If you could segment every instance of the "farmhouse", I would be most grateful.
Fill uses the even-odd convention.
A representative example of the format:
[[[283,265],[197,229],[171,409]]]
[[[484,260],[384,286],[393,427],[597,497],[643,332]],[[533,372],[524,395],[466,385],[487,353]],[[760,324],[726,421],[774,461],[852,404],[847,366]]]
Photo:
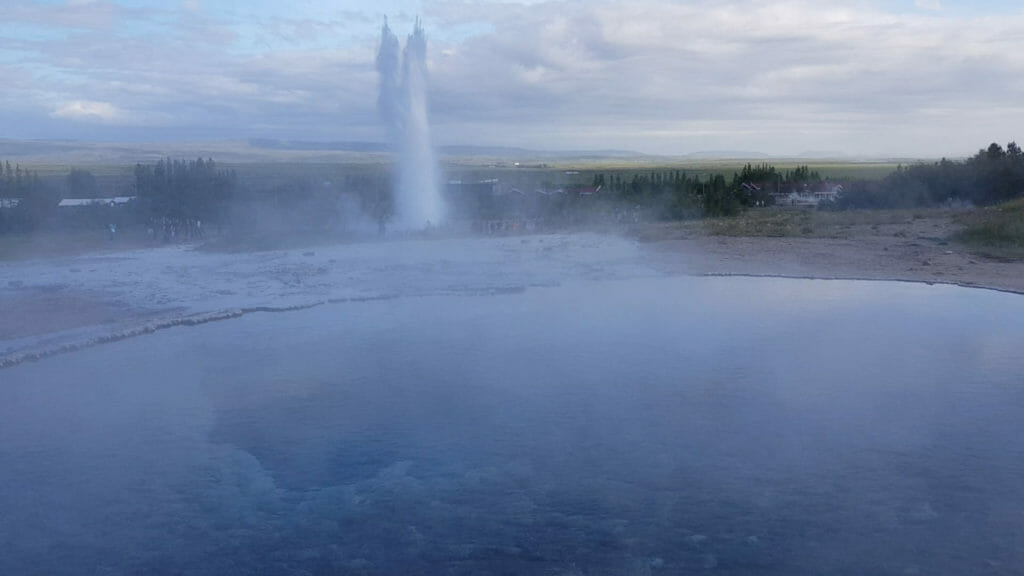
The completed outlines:
[[[118,206],[126,204],[135,199],[135,196],[117,196],[119,197],[101,198],[66,198],[61,200],[58,205],[59,208],[69,208],[91,206]]]
[[[843,185],[829,182],[821,182],[814,184],[805,184],[798,188],[784,189],[772,194],[777,205],[798,206],[816,206],[824,202],[833,202],[843,190]]]

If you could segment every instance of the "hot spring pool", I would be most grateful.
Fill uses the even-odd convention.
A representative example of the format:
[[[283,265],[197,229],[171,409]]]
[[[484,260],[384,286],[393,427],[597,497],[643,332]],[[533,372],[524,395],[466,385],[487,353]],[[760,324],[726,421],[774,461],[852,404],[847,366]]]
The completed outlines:
[[[1024,297],[988,291],[899,283],[741,278],[654,278],[569,284],[502,295],[449,295],[349,303],[174,329],[0,371],[0,574],[780,574],[1020,574],[1024,562]]]

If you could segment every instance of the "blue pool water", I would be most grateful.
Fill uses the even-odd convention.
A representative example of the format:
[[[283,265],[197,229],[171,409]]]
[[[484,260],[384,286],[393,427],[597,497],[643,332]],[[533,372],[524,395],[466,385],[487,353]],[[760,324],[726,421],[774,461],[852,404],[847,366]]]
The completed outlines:
[[[0,371],[0,574],[815,574],[1020,574],[1024,563],[1024,296],[917,284],[753,278],[654,278],[569,284],[496,295],[460,294],[348,303],[173,329]]]

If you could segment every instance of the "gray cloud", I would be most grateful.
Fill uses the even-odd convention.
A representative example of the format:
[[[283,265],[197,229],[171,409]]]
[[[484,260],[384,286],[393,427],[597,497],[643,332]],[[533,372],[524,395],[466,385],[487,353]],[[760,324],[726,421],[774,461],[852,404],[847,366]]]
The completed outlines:
[[[986,110],[999,109],[1019,119],[1021,44],[1022,18],[960,20],[880,13],[866,4],[852,9],[838,3],[752,2],[672,4],[666,3],[587,3],[552,2],[528,7],[508,7],[491,20],[495,31],[449,48],[448,56],[435,57],[435,78],[440,80],[436,120],[458,132],[478,122],[498,129],[511,116],[561,124],[552,134],[572,128],[645,147],[641,131],[658,126],[653,142],[679,152],[709,144],[744,149],[751,143],[771,151],[797,152],[808,147],[843,148],[861,152],[894,150],[929,154],[957,152],[947,147],[951,139],[922,146],[943,122],[948,129],[962,128],[962,117],[978,117],[974,139],[1005,139],[1013,135],[991,133]]]
[[[678,153],[711,148],[753,149],[792,154],[807,149],[841,149],[854,153],[967,154],[988,141],[1012,139],[1009,127],[1024,122],[1024,14],[969,18],[938,11],[887,13],[873,3],[733,0],[726,2],[581,2],[559,1],[527,3],[431,2],[422,14],[428,36],[432,111],[436,138],[442,142],[576,148],[632,148],[650,152]],[[383,137],[375,111],[377,78],[373,68],[380,18],[369,12],[340,13],[328,21],[297,16],[239,21],[195,9],[127,9],[107,0],[57,5],[29,2],[9,10],[0,33],[0,114],[13,137],[96,137],[100,119],[104,134],[116,135],[118,125],[159,138],[257,136],[340,140]],[[410,14],[397,14],[391,24],[400,37],[411,30]]]

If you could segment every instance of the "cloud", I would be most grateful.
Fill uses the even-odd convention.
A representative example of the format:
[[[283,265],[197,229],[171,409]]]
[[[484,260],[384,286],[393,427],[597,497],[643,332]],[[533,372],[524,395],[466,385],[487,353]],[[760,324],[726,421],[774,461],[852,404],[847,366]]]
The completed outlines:
[[[427,34],[434,134],[440,142],[579,148],[634,148],[651,152],[678,153],[704,149],[758,149],[782,154],[816,148],[866,152],[898,151],[917,154],[953,154],[962,139],[965,154],[990,141],[1014,138],[1005,127],[1024,124],[1024,59],[1024,14],[965,16],[955,11],[888,11],[875,0],[784,0],[606,1],[476,2],[429,0],[420,5]],[[28,1],[11,9],[0,26],[0,72],[9,80],[0,91],[0,102],[9,110],[35,112],[52,121],[66,121],[69,130],[84,119],[113,125],[157,126],[169,134],[209,134],[340,140],[383,137],[375,111],[377,80],[374,65],[382,8],[317,16],[298,2],[288,12],[240,11],[213,4],[177,2],[129,7],[106,0],[94,0],[87,6]],[[392,28],[401,36],[412,30],[412,11],[400,11],[391,17]]]
[[[125,19],[144,12],[138,9],[127,8],[111,0],[68,0],[63,3],[42,2],[38,0],[27,0],[5,9],[4,16],[8,25],[24,23],[28,23],[53,29],[57,27],[73,30],[111,30],[123,23]]]
[[[917,148],[936,133],[936,121],[959,127],[963,118],[979,117],[980,109],[995,107],[1019,119],[1020,78],[1024,63],[1013,55],[1023,47],[1019,34],[1024,31],[1021,18],[958,19],[883,12],[868,2],[735,1],[724,3],[548,3],[530,7],[491,8],[493,32],[470,38],[460,46],[443,46],[445,57],[434,60],[436,122],[457,132],[472,132],[479,122],[511,144],[515,131],[499,128],[518,116],[521,125],[533,121],[552,126],[550,140],[565,141],[563,133],[600,134],[608,140],[634,144],[654,152],[661,146],[680,151],[707,146],[799,151],[807,147],[849,148],[856,151]],[[974,138],[1003,138],[979,134],[992,126],[978,124]],[[949,118],[936,118],[936,108],[949,110]],[[466,19],[484,18],[477,12],[466,12]],[[926,153],[939,152],[934,144]]]
[[[915,6],[921,9],[928,10],[939,11],[943,9],[943,6],[940,0],[915,0]]]
[[[83,121],[113,123],[126,119],[126,114],[110,103],[106,102],[76,100],[62,104],[51,112],[50,116],[53,118]]]

